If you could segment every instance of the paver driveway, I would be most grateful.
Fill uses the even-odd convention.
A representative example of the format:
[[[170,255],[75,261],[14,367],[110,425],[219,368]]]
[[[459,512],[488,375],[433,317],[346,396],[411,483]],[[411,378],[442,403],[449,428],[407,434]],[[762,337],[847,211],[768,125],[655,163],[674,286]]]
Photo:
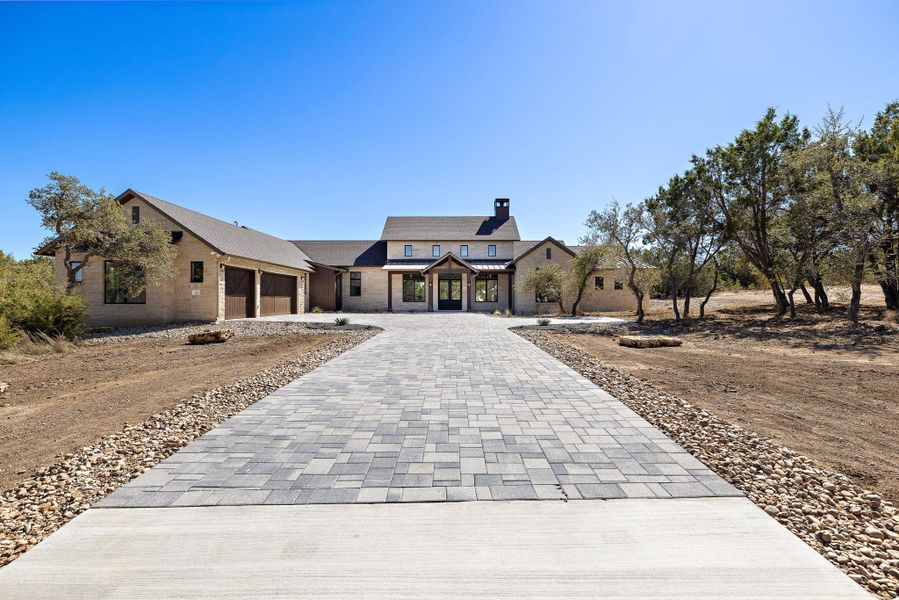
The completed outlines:
[[[536,499],[585,499],[732,496],[740,493],[635,413],[569,368],[507,329],[520,321],[473,314],[353,315],[353,321],[379,324],[386,331],[251,406],[100,502],[99,507],[130,507]]]

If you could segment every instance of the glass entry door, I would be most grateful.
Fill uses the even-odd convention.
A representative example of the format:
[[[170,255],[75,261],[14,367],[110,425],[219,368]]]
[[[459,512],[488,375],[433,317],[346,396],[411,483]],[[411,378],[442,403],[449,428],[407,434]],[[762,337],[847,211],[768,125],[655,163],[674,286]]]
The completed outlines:
[[[438,275],[438,310],[462,310],[462,280],[461,275]]]

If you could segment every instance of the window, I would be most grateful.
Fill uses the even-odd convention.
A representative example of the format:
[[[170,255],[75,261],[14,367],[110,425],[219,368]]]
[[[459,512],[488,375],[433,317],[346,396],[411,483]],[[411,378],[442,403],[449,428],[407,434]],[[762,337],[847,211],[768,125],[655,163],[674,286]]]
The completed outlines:
[[[617,290],[622,290],[623,288],[623,280],[615,278],[614,283],[614,289]]]
[[[604,278],[600,276],[596,276],[598,277],[594,277],[594,288],[597,290],[603,290],[604,288]]]
[[[535,295],[535,301],[538,303],[546,303],[557,302],[558,298],[554,294],[547,292],[537,292]]]
[[[546,259],[550,259],[552,258],[551,249],[552,251],[551,247],[547,247],[545,250],[546,255]]]
[[[488,256],[491,257],[495,257],[496,255],[496,245],[490,244],[492,245],[488,245]]]
[[[190,266],[190,283],[202,283],[203,281],[204,263],[201,261],[191,261]]]
[[[498,275],[494,274],[478,275],[475,279],[475,302],[485,302],[494,303],[498,302]]]
[[[404,247],[404,256],[407,257],[412,257],[413,253],[411,244],[406,244]]]
[[[350,296],[361,296],[361,282],[362,276],[361,272],[350,272]]]
[[[469,253],[469,246],[466,244],[464,244],[460,246],[460,256],[463,257],[467,257]]]
[[[136,205],[132,206],[131,213],[132,224],[138,224],[140,221],[140,207]]]
[[[432,248],[432,256],[435,257],[440,257],[440,245],[433,245]]]
[[[78,268],[74,275],[74,279],[76,283],[83,283],[83,270],[81,261],[70,261],[70,266],[73,270]]]
[[[415,274],[403,274],[403,302],[425,302],[425,280],[423,275]]]
[[[115,262],[106,260],[104,264],[104,303],[109,304],[144,304],[146,301],[146,292],[145,290],[136,296],[130,298],[124,288],[121,279],[121,268],[116,266]]]

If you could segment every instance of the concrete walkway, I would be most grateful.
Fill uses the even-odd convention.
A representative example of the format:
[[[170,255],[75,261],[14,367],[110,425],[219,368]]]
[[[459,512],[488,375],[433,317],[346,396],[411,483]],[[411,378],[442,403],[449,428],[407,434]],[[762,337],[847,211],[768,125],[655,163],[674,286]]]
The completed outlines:
[[[651,425],[572,370],[506,329],[526,321],[470,314],[432,315],[349,315],[353,322],[380,325],[386,331],[248,408],[116,492],[0,572],[0,598],[359,597],[698,597],[865,598],[865,592]],[[303,319],[329,321],[334,316],[310,314]]]

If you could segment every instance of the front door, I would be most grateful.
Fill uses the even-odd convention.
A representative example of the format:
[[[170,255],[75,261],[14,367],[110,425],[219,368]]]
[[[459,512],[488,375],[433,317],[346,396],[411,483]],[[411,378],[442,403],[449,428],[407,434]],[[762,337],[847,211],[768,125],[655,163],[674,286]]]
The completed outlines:
[[[462,310],[462,282],[461,275],[439,275],[438,280],[438,310]]]

